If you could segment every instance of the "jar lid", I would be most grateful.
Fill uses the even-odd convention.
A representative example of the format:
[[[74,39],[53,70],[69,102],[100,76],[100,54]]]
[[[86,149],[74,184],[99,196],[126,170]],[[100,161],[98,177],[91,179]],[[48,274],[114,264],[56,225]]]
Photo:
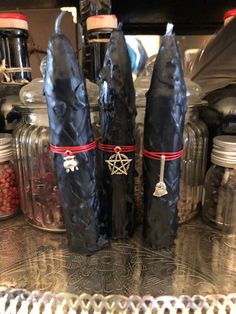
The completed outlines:
[[[7,144],[12,143],[12,135],[7,133],[0,133],[0,148],[2,145],[6,145]]]
[[[206,106],[208,104],[207,101],[203,100],[203,99],[205,95],[201,87],[196,83],[191,80],[187,77],[185,77],[186,91],[187,100],[187,104],[188,108],[198,107],[202,106]]]
[[[97,16],[92,16],[88,17],[86,23],[88,32],[89,31],[95,29],[101,29],[106,28],[113,29],[117,28],[118,23],[115,15],[95,15]]]
[[[0,28],[12,28],[23,29],[28,30],[28,20],[26,16],[22,14],[14,13],[0,13]]]
[[[10,134],[6,133],[0,133],[0,162],[3,162],[8,160],[12,158],[13,154],[12,140],[12,136]]]
[[[44,86],[44,82],[43,78],[35,78],[37,79],[33,79],[29,84],[27,84],[21,88],[19,95],[21,103],[22,103],[26,106],[35,105],[39,105],[47,107],[46,106],[46,99],[43,93]]]
[[[213,146],[211,156],[211,160],[214,164],[225,167],[234,168],[236,165],[236,136],[226,135],[222,135],[224,136],[218,136],[213,139]]]

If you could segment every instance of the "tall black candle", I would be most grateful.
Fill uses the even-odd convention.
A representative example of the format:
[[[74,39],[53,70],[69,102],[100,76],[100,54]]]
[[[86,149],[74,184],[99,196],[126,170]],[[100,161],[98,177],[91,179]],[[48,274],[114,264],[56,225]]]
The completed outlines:
[[[55,32],[51,37],[49,41],[47,55],[47,65],[45,79],[45,93],[47,101],[52,144],[59,149],[63,150],[77,148],[94,142],[90,118],[88,99],[84,80],[81,69],[80,69],[70,42],[66,36],[60,31],[59,26],[63,13],[57,18]],[[90,254],[95,251],[104,246],[106,243],[99,233],[98,218],[100,207],[96,184],[95,169],[95,149],[73,154],[71,171],[65,168],[66,157],[59,153],[55,153],[55,166],[61,197],[62,206],[68,237],[69,245],[72,250],[86,254]]]
[[[103,221],[104,229],[111,238],[116,239],[124,239],[129,237],[133,230],[135,205],[134,198],[134,182],[135,160],[135,153],[133,148],[135,143],[135,135],[134,137],[136,108],[135,107],[135,92],[133,84],[130,61],[124,36],[121,30],[113,30],[105,57],[103,69],[100,74],[101,85],[100,86],[100,106],[101,128],[101,171],[102,175],[101,194],[102,207],[101,216],[101,220]]]
[[[144,129],[144,151],[143,166],[144,188],[144,236],[147,243],[151,248],[157,249],[171,246],[175,238],[178,223],[177,206],[179,189],[180,167],[180,160],[183,143],[182,143],[186,105],[186,91],[180,56],[175,37],[172,33],[172,25],[168,23],[166,35],[162,39],[161,46],[154,65],[150,88],[146,95],[147,100]]]

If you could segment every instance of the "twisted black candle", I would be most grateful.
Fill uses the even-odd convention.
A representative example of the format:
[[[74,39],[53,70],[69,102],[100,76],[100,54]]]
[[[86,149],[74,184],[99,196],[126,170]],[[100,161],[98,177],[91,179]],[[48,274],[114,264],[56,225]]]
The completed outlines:
[[[133,84],[130,61],[125,41],[124,36],[121,30],[114,30],[111,35],[110,42],[105,56],[104,65],[100,75],[101,82],[100,91],[101,139],[102,144],[121,147],[126,146],[133,146],[135,142],[134,132],[135,128],[135,117],[136,113],[135,104],[135,92]],[[129,237],[133,230],[135,205],[134,198],[134,188],[135,154],[134,150],[129,152],[123,153],[118,151],[110,152],[101,151],[101,171],[102,175],[101,180],[101,199],[102,203],[101,220],[104,226],[104,230],[112,239],[124,239]]]
[[[45,80],[45,93],[47,101],[52,144],[57,147],[66,147],[81,146],[94,142],[90,118],[88,99],[84,79],[71,45],[66,36],[60,31],[59,27],[63,12],[56,20],[55,32],[51,37],[49,41],[46,73]],[[95,251],[104,246],[106,242],[99,234],[98,216],[100,210],[99,201],[96,184],[95,169],[95,149],[82,152],[78,154],[74,153],[72,160],[72,166],[77,161],[74,171],[67,172],[64,166],[64,161],[63,154],[55,154],[54,158],[57,175],[58,183],[60,190],[62,206],[68,237],[69,245],[72,250],[86,254],[90,254]]]
[[[182,143],[185,113],[186,109],[186,91],[180,56],[175,37],[172,33],[171,25],[168,24],[167,33],[163,37],[160,49],[155,62],[153,72],[150,89],[147,93],[147,101],[144,130],[144,146],[145,152],[143,160],[144,192],[144,236],[147,243],[151,248],[157,249],[171,246],[175,238],[178,223],[177,206],[179,189],[180,167],[180,158],[183,143]],[[163,161],[166,157],[154,159],[155,155],[163,156],[166,154],[167,157],[163,167]],[[159,187],[164,188],[161,194],[155,187],[159,182]]]

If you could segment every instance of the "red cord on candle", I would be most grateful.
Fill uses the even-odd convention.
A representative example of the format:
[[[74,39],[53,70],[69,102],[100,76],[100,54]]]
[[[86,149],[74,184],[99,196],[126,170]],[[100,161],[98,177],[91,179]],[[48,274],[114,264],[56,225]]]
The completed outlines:
[[[183,154],[183,149],[179,151],[175,152],[151,152],[145,149],[143,149],[143,156],[156,160],[161,160],[161,156],[165,155],[165,160],[168,161],[175,160],[181,158]]]
[[[126,153],[135,151],[135,145],[128,146],[112,145],[99,143],[98,146],[100,150],[106,152],[110,153],[114,153],[114,152],[116,153],[121,152]]]
[[[50,148],[51,152],[59,154],[63,154],[65,156],[70,156],[74,154],[78,154],[80,153],[89,151],[96,148],[96,140],[94,140],[94,141],[88,144],[80,146],[56,146],[52,144],[50,144]]]

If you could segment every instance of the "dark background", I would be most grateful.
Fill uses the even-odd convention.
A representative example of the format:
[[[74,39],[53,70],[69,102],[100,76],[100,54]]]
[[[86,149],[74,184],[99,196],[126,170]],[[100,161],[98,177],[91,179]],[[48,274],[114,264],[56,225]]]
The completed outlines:
[[[184,0],[114,0],[112,2],[113,11],[124,24],[124,29],[127,33],[134,34],[138,32],[144,34],[153,34],[162,33],[166,22],[169,21],[173,22],[176,26],[176,31],[180,34],[206,34],[213,33],[222,23],[224,13],[228,10],[236,7],[236,2],[232,0],[196,0],[194,1]],[[36,9],[43,9],[58,8],[62,6],[79,6],[79,1],[75,0],[23,0],[19,1],[13,0],[1,0],[0,7],[1,11],[9,10]]]
[[[205,37],[188,35],[205,35],[212,34],[218,30],[223,24],[223,17],[225,12],[230,9],[236,7],[236,1],[232,1],[200,0],[196,1],[180,0],[176,1],[170,0],[112,0],[113,13],[117,15],[119,21],[123,23],[123,31],[127,34],[147,34],[160,35],[164,33],[167,21],[175,24],[175,34],[180,35],[178,39],[182,51],[192,47],[196,48],[200,46]],[[29,41],[30,59],[31,66],[33,70],[33,77],[40,77],[39,67],[40,61],[45,54],[47,48],[48,38],[53,31],[55,19],[59,12],[59,8],[63,6],[72,6],[79,7],[79,1],[75,0],[23,0],[19,1],[13,0],[0,0],[0,12],[6,12],[13,11],[22,13],[28,16],[29,24],[29,29],[30,37]],[[70,39],[74,48],[78,52],[81,47],[80,38],[77,25],[73,23],[71,15],[67,14],[63,20],[62,29]]]

